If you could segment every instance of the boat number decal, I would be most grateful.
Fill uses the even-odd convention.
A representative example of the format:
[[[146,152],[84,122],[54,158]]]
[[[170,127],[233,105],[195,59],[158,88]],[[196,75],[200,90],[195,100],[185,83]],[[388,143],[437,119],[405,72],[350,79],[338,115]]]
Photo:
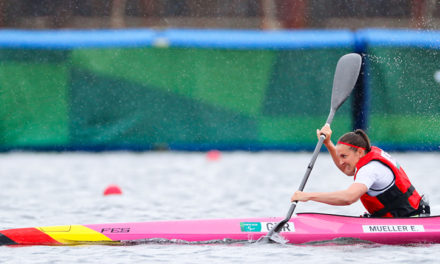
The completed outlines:
[[[241,221],[240,226],[242,232],[268,232],[278,223],[276,222],[242,222]],[[283,227],[281,231],[282,232],[295,232],[295,228],[293,223],[291,222],[287,222]]]
[[[101,233],[128,233],[130,232],[130,228],[102,228],[101,231]]]
[[[363,232],[366,233],[376,233],[395,232],[425,232],[424,227],[423,225],[363,225]]]

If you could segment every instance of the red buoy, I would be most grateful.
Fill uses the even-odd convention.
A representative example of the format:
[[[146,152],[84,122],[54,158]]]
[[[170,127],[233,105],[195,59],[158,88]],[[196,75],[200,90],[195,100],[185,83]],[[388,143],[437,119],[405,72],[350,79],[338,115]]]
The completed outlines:
[[[206,155],[207,159],[211,161],[215,161],[219,160],[221,156],[221,152],[217,150],[210,150],[212,151],[208,151]]]
[[[122,194],[121,188],[119,186],[112,184],[113,185],[109,185],[106,189],[105,188],[104,195],[114,195],[118,194],[118,195]]]

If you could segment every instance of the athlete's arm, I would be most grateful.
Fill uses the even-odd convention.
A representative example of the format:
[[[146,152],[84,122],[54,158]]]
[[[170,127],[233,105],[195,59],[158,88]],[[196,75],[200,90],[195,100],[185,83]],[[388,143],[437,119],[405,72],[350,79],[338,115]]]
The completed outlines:
[[[360,199],[360,197],[368,191],[367,186],[361,183],[352,183],[348,189],[339,191],[331,192],[304,192],[298,191],[291,197],[291,201],[300,201],[304,202],[308,201],[312,201],[324,203],[331,205],[349,205],[355,202]]]
[[[319,130],[318,128],[317,133],[318,139],[322,133],[323,134],[327,136],[326,137],[323,143],[325,143],[324,144],[328,150],[336,166],[342,171],[342,169],[340,166],[339,158],[336,153],[336,148],[332,141],[331,140],[332,131],[330,127],[330,125],[326,124]]]

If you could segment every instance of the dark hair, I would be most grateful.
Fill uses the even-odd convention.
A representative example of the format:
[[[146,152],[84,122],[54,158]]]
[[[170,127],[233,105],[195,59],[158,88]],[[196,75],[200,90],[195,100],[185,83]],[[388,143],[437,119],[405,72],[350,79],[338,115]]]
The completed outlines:
[[[349,132],[345,134],[339,138],[338,142],[347,143],[354,146],[351,148],[356,151],[356,147],[364,148],[367,153],[370,152],[371,148],[371,144],[369,138],[365,132],[361,129],[357,129],[353,132]]]

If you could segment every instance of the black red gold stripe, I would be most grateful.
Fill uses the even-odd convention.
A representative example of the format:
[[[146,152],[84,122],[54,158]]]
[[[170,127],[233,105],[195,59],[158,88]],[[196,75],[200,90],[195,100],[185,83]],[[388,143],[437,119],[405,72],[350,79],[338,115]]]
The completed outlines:
[[[1,233],[0,234],[0,245],[17,245],[17,243],[5,235]]]

